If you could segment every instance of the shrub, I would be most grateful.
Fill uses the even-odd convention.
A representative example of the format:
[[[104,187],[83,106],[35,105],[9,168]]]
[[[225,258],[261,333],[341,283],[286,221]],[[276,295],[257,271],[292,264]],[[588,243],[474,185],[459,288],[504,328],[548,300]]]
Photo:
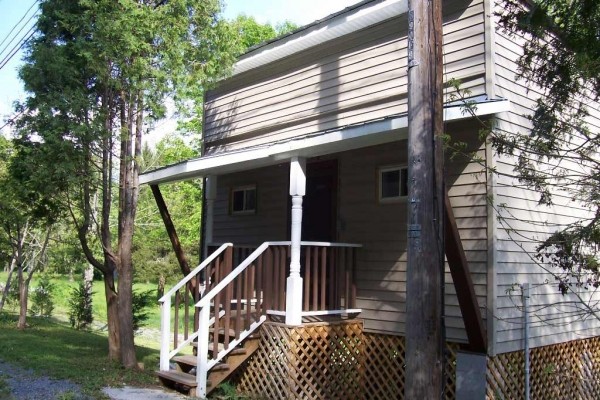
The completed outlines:
[[[69,302],[69,310],[68,315],[71,326],[78,330],[88,328],[93,321],[92,306],[92,294],[91,285],[81,282],[78,287],[73,288]]]
[[[34,290],[32,296],[31,294],[32,305],[30,309],[30,313],[35,316],[37,315],[45,317],[50,317],[54,309],[53,292],[55,288],[55,285],[51,283],[49,278],[47,275],[43,275],[40,280],[38,286]]]
[[[133,292],[132,297],[133,328],[135,332],[136,331],[143,326],[148,319],[149,319],[149,315],[147,311],[147,308],[154,304],[156,299],[155,293],[152,289],[144,292]]]

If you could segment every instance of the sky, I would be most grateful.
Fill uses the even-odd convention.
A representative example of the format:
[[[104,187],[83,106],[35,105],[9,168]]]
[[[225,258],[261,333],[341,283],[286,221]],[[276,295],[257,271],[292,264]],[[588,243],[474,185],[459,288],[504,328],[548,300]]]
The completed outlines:
[[[28,33],[30,27],[34,24],[37,0],[0,0],[1,11],[0,16],[0,43],[4,41],[0,46],[0,127],[4,125],[5,117],[12,115],[13,101],[25,99],[25,92],[17,76],[17,71],[22,62],[22,53],[18,52],[9,60],[5,60],[13,48],[18,47],[18,41]],[[230,18],[243,14],[254,17],[258,22],[275,24],[288,20],[299,25],[307,24],[356,3],[361,0],[224,0],[224,17]],[[14,35],[21,30],[14,41],[9,44]],[[14,26],[18,27],[8,36]],[[20,18],[24,19],[19,23]]]

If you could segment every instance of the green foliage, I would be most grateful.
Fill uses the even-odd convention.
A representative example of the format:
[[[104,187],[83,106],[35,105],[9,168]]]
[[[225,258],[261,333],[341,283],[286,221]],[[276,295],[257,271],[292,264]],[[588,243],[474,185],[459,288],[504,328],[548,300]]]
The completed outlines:
[[[37,287],[33,290],[33,294],[31,296],[31,300],[32,304],[30,309],[30,313],[35,316],[50,317],[54,310],[53,291],[54,293],[55,285],[50,280],[49,275],[44,274],[39,281]]]
[[[87,286],[85,282],[81,282],[78,287],[72,289],[69,301],[69,308],[68,315],[71,326],[78,330],[89,328],[93,322],[92,297],[93,293],[92,292],[91,287]]]
[[[149,186],[143,186],[140,191],[134,238],[133,256],[136,280],[151,282],[156,282],[160,275],[170,278],[180,277],[181,273],[170,242]],[[201,205],[202,199],[201,182],[196,180],[163,185],[159,187],[175,225],[181,243],[190,261],[198,259],[199,238],[201,219]],[[179,137],[167,137],[158,143],[155,150],[145,148],[141,162],[143,170],[173,164],[199,155]]]
[[[134,331],[136,331],[146,324],[150,316],[148,310],[148,308],[156,304],[156,295],[155,291],[151,290],[145,291],[134,291],[132,297],[133,319],[133,327]]]
[[[244,395],[239,393],[238,392],[235,386],[230,383],[226,382],[219,385],[214,393],[209,397],[212,398],[222,400],[243,400],[250,399],[250,397]]]
[[[292,31],[299,27],[290,21],[286,21],[275,26],[268,23],[266,24],[260,24],[251,16],[247,16],[242,14],[230,22],[231,26],[238,38],[236,45],[237,49],[236,53],[243,53],[252,47],[280,36]]]
[[[600,216],[600,165],[598,158],[600,139],[596,128],[591,127],[586,120],[591,102],[600,100],[600,41],[597,36],[600,23],[600,2],[593,0],[537,0],[528,5],[518,0],[505,0],[503,11],[499,14],[501,25],[509,34],[527,38],[523,54],[518,60],[518,75],[530,86],[542,91],[543,95],[536,103],[534,113],[529,118],[532,125],[531,133],[496,133],[491,140],[497,152],[514,155],[517,160],[515,169],[522,183],[541,194],[539,202],[550,206],[557,192],[588,208],[591,215]],[[552,235],[538,247],[538,258],[565,272],[556,275],[560,291],[564,294],[572,287],[600,287],[599,257],[600,241],[600,217],[579,220]]]

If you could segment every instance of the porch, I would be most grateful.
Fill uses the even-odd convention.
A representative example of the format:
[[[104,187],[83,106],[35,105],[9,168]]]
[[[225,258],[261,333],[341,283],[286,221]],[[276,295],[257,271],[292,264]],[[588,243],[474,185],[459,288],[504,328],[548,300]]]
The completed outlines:
[[[352,318],[361,312],[355,308],[356,298],[355,272],[357,252],[361,246],[356,244],[317,242],[300,242],[303,266],[301,296],[289,297],[288,288],[291,254],[291,241],[266,242],[258,246],[235,246],[231,243],[207,246],[210,256],[161,298],[161,346],[159,378],[166,384],[187,391],[192,395],[203,397],[229,376],[259,348],[260,337],[258,329],[266,321],[285,322],[287,308],[300,309],[300,324],[312,321],[338,321]],[[181,355],[189,345],[194,347],[194,355]]]

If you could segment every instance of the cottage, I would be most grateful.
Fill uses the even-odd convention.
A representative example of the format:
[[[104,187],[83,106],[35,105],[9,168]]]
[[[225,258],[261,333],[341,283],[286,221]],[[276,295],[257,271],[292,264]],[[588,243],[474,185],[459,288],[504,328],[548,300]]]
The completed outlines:
[[[231,76],[206,94],[202,157],[141,174],[140,182],[151,185],[167,223],[169,218],[158,187],[178,180],[204,178],[203,260],[195,269],[163,298],[161,379],[204,396],[224,379],[234,379],[240,389],[269,398],[358,398],[389,399],[402,397],[406,291],[407,195],[407,64],[408,4],[406,0],[366,0],[283,37],[254,48],[240,58]],[[565,301],[552,285],[544,285],[549,276],[531,260],[534,241],[586,212],[563,197],[552,207],[538,206],[536,194],[515,184],[512,160],[495,155],[487,139],[478,136],[481,120],[494,121],[497,129],[515,133],[531,126],[526,117],[539,94],[514,79],[521,38],[509,37],[498,28],[492,0],[452,0],[444,2],[444,81],[457,78],[475,106],[471,114],[447,92],[444,115],[445,131],[456,141],[466,142],[468,157],[447,157],[445,170],[450,246],[445,286],[446,398],[521,398],[523,391],[525,333],[520,292],[511,291],[515,284],[531,283],[530,300],[545,317],[531,319],[527,343],[532,347],[531,390],[536,397],[547,399],[560,381],[561,395],[583,398],[600,397],[597,363],[600,351],[597,337],[600,320],[578,318],[578,311],[551,305]],[[197,346],[197,356],[182,356],[177,353],[187,345]],[[198,307],[184,307],[184,316],[178,313],[181,303]],[[174,328],[170,324],[172,312],[177,313]],[[171,363],[177,363],[179,371],[170,370]],[[545,222],[531,225],[522,220]]]

